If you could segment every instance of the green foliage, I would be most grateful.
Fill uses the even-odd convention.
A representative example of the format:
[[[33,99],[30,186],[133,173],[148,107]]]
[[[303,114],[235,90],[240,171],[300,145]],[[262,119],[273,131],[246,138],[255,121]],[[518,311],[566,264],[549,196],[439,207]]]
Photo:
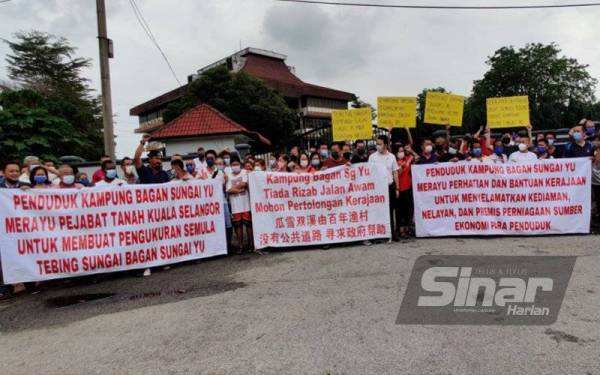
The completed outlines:
[[[99,100],[91,97],[87,80],[81,76],[81,70],[89,66],[91,60],[73,57],[75,50],[65,39],[36,31],[14,34],[15,41],[4,40],[13,51],[6,58],[9,77],[22,88],[6,91],[0,94],[0,104],[4,107],[0,112],[0,135],[10,138],[0,140],[6,147],[0,148],[0,157],[20,158],[27,155],[34,155],[54,158],[64,155],[77,155],[87,159],[98,159],[103,150],[101,110]]]
[[[531,122],[534,129],[550,129],[570,126],[586,114],[593,110],[594,92],[597,82],[587,71],[587,65],[582,65],[575,59],[560,56],[561,50],[554,44],[529,44],[517,50],[512,47],[504,47],[497,50],[486,62],[490,67],[481,80],[475,81],[465,114],[466,123],[472,130],[486,123],[486,111],[485,102],[486,98],[506,96],[528,95],[530,104]]]
[[[231,74],[225,66],[218,66],[204,73],[189,85],[187,94],[183,99],[168,106],[163,117],[164,121],[168,122],[185,111],[201,103],[209,104],[223,113],[233,120],[253,131],[259,132],[266,137],[275,145],[283,145],[293,136],[293,132],[298,123],[295,113],[287,105],[282,97],[261,81],[242,72]]]

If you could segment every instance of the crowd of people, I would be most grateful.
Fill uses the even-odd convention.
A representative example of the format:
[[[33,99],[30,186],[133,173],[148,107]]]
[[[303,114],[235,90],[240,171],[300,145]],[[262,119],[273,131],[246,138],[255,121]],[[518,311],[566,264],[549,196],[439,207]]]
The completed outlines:
[[[390,220],[393,236],[389,241],[405,238],[413,234],[413,202],[411,172],[411,165],[462,161],[488,163],[517,163],[544,159],[585,157],[592,159],[592,186],[596,204],[596,214],[600,213],[600,140],[594,121],[584,120],[569,130],[569,140],[559,146],[555,132],[538,133],[534,138],[531,127],[520,133],[505,133],[494,139],[489,129],[459,137],[451,137],[449,129],[415,144],[409,129],[397,139],[382,135],[373,140],[359,140],[352,142],[323,143],[305,150],[295,145],[280,154],[271,153],[264,159],[247,152],[242,158],[236,150],[217,150],[199,148],[194,156],[171,155],[169,171],[164,169],[161,151],[154,150],[147,152],[147,164],[143,163],[142,156],[150,139],[147,135],[142,138],[132,158],[125,157],[118,166],[109,156],[102,156],[100,168],[90,176],[67,163],[58,166],[51,160],[41,160],[35,156],[28,156],[22,161],[5,161],[0,174],[0,188],[15,189],[81,189],[92,186],[118,186],[129,184],[179,183],[196,179],[215,179],[222,183],[225,200],[225,220],[228,248],[236,253],[261,252],[253,248],[252,221],[248,188],[248,173],[254,171],[270,171],[288,173],[313,173],[337,166],[368,162],[382,164],[386,167],[389,190]],[[0,298],[11,294],[10,286],[1,285]],[[143,275],[150,275],[150,269],[145,269]]]

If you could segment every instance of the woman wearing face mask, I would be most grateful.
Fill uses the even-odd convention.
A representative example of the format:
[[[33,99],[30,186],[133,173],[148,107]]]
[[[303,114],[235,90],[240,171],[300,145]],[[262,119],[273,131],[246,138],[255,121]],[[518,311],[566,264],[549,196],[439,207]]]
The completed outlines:
[[[506,163],[508,160],[508,158],[505,151],[505,148],[503,140],[496,140],[494,143],[493,152],[494,153],[489,156],[489,160],[495,163]]]
[[[50,182],[48,179],[48,173],[45,168],[41,166],[37,166],[31,170],[30,175],[31,187],[35,189],[47,188],[51,188]]]
[[[403,146],[401,144],[396,155],[397,159],[397,163],[399,168],[398,173],[398,188],[399,194],[396,203],[396,219],[400,238],[408,238],[410,234],[410,227],[412,223],[414,209],[413,205],[412,186],[411,167],[414,160],[412,149],[409,145]]]
[[[271,155],[269,158],[269,163],[268,168],[269,166],[269,171],[274,171],[276,170],[277,160],[275,156]]]
[[[422,144],[422,152],[417,161],[416,164],[432,164],[438,162],[438,157],[433,148],[433,142],[429,139],[425,139]]]
[[[254,171],[258,171],[256,172],[262,171],[266,171],[266,164],[264,159],[258,158],[256,158],[254,164]]]
[[[321,161],[320,154],[317,152],[312,152],[310,156],[310,165],[311,173],[317,172],[317,171],[321,170]]]
[[[310,164],[309,157],[303,152],[299,154],[298,159],[299,160],[294,171],[296,173],[311,173],[312,171],[312,167]]]

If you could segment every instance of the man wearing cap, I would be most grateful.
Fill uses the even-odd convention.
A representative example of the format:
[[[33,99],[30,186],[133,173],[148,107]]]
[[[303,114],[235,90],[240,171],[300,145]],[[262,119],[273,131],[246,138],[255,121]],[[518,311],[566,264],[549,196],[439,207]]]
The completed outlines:
[[[147,184],[166,183],[170,181],[169,175],[162,168],[162,160],[160,151],[154,150],[148,152],[148,166],[144,165],[141,159],[141,156],[144,150],[144,146],[151,137],[148,135],[144,135],[135,152],[134,159],[134,164],[141,184]]]

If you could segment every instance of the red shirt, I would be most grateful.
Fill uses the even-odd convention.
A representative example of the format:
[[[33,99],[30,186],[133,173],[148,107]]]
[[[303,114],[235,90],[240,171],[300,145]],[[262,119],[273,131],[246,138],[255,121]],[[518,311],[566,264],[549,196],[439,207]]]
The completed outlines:
[[[403,159],[397,161],[398,165],[401,169],[401,172],[398,177],[399,183],[398,190],[402,192],[411,189],[412,185],[411,174],[411,166],[414,159],[412,155],[408,155]]]
[[[349,162],[343,158],[336,160],[332,158],[327,158],[322,164],[323,168],[332,168],[338,166],[345,165]]]
[[[101,169],[99,169],[95,171],[92,176],[92,183],[94,183],[94,184],[99,181],[104,180],[105,175],[103,170]]]

